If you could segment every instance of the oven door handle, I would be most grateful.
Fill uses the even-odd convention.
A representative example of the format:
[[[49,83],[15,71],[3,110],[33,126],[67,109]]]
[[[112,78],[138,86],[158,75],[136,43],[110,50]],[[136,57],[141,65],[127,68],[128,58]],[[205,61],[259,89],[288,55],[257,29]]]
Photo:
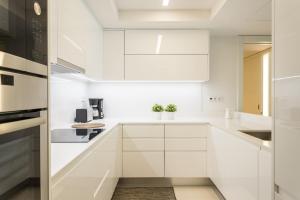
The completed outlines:
[[[46,119],[43,117],[37,117],[39,118],[35,118],[23,120],[11,122],[0,124],[0,135],[6,134],[21,130],[38,126],[46,123]]]

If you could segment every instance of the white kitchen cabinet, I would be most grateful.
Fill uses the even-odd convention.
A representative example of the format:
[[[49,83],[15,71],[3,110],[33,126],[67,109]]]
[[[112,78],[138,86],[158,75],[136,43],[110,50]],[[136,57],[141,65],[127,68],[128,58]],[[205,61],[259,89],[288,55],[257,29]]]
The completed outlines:
[[[52,180],[52,200],[81,200],[83,199],[88,200],[107,200],[111,199],[113,193],[119,178],[121,175],[121,156],[122,152],[121,145],[121,128],[118,126],[100,140],[93,145],[81,155],[74,160],[56,175]]]
[[[136,124],[132,125],[123,125],[123,177],[164,177],[164,125],[145,125]]]
[[[272,155],[271,151],[269,151],[262,149],[259,154],[259,200],[272,200],[273,198],[273,190],[274,192],[273,185],[273,169]]]
[[[123,125],[123,138],[164,138],[164,125],[139,125],[136,124],[132,125]]]
[[[164,139],[162,138],[124,138],[123,141],[123,151],[164,151]]]
[[[123,177],[164,177],[164,152],[145,152],[139,151],[141,152],[123,152]]]
[[[187,151],[180,151],[176,152],[166,152],[165,155],[165,177],[176,177],[185,178],[189,177],[194,178],[205,177],[207,176],[206,169],[206,152],[200,152],[202,151],[197,152]]]
[[[124,70],[124,31],[118,30],[105,30],[103,34],[103,80],[124,80],[125,71]]]
[[[208,132],[208,126],[205,124],[176,124],[172,125],[165,125],[165,177],[207,177],[207,157],[206,139]]]
[[[125,55],[125,80],[135,80],[158,81],[205,81],[209,80],[209,62],[208,55]]]
[[[165,128],[165,134],[166,138],[206,138],[210,130],[209,127],[209,125],[205,124],[176,124],[172,125],[166,125]]]
[[[166,138],[165,141],[165,150],[168,151],[206,151],[207,149],[207,144],[206,146],[207,139],[205,138]]]
[[[84,69],[87,76],[96,79],[100,79],[102,75],[102,27],[98,23],[93,14],[92,14],[83,0],[56,0],[57,6],[56,5],[57,12],[57,24],[53,23],[50,25],[54,26],[57,25],[57,29],[58,33],[51,32],[51,34],[57,34],[57,41],[51,41],[53,42],[57,42],[57,58],[63,61],[79,67]],[[51,14],[56,12],[50,10]],[[54,45],[51,50],[55,49]],[[56,38],[55,36],[50,38]]]
[[[131,54],[135,55],[137,54],[142,55],[165,54],[169,55],[170,54],[190,55],[199,54],[209,54],[209,32],[204,30],[125,30],[125,54]]]
[[[224,196],[226,199],[235,200],[257,200],[259,196],[259,171],[258,173],[260,147],[250,143],[236,136],[219,129],[212,127],[208,139],[208,175]]]

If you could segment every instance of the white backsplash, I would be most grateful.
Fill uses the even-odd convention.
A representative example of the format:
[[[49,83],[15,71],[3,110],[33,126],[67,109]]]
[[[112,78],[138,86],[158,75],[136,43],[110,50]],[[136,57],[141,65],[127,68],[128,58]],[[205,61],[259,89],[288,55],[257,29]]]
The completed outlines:
[[[74,123],[75,114],[75,110],[82,107],[82,100],[87,100],[88,95],[87,94],[87,84],[84,82],[76,80],[58,78],[53,76],[51,79],[50,102],[51,108],[50,112],[51,118],[50,117],[51,123],[51,129],[63,126],[70,123]]]
[[[201,83],[97,83],[99,84],[94,83],[89,86],[89,97],[96,98],[104,98],[104,113],[106,118],[150,118],[154,116],[151,110],[153,104],[157,103],[165,106],[168,104],[173,103],[177,105],[178,107],[177,117],[199,117],[202,110],[202,87]]]

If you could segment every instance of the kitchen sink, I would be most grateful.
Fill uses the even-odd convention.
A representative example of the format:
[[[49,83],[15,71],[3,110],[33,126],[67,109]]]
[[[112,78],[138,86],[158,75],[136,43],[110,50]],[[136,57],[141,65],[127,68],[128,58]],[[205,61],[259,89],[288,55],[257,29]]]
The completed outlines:
[[[246,134],[257,138],[265,141],[271,141],[272,139],[272,132],[269,130],[238,130],[241,132]]]

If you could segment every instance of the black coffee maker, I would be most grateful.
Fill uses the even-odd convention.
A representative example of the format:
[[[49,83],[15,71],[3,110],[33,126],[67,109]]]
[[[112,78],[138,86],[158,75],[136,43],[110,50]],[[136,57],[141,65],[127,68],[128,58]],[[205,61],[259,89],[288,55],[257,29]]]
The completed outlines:
[[[93,118],[94,120],[98,119],[102,119],[104,118],[103,107],[103,99],[92,98],[88,100],[90,105],[93,109]]]

